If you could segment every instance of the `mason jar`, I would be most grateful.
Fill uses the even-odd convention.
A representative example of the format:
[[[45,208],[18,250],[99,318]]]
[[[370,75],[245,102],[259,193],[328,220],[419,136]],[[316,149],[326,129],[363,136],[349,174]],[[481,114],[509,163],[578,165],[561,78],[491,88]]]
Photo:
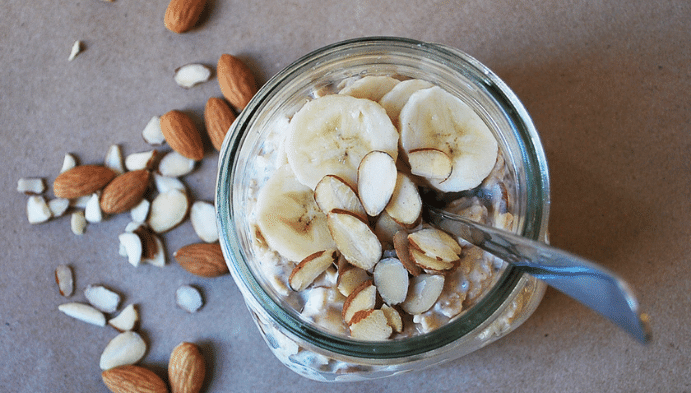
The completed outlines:
[[[271,164],[271,155],[281,147],[276,134],[305,103],[318,97],[335,92],[339,86],[354,78],[386,75],[401,79],[422,79],[441,87],[467,104],[476,112],[496,137],[510,186],[507,191],[512,219],[508,229],[531,239],[546,241],[549,204],[549,182],[546,158],[537,132],[526,110],[514,93],[490,70],[468,54],[447,46],[391,37],[371,37],[340,42],[317,50],[297,60],[268,81],[240,114],[227,135],[220,153],[215,202],[222,249],[231,273],[258,328],[274,355],[291,370],[308,378],[321,381],[348,381],[378,378],[421,369],[458,358],[485,346],[506,335],[526,320],[537,307],[544,293],[546,284],[495,260],[495,277],[474,303],[462,312],[434,329],[384,341],[368,342],[334,333],[303,317],[297,305],[273,286],[255,246],[257,232],[251,218],[257,191],[276,168]]]

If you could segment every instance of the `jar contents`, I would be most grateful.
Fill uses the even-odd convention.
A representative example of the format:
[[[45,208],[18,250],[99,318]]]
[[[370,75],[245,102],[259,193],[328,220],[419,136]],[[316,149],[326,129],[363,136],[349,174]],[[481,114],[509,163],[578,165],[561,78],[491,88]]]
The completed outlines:
[[[464,241],[435,228],[422,220],[423,197],[451,200],[444,209],[485,224],[510,230],[514,223],[512,212],[515,184],[496,139],[481,117],[465,102],[440,87],[419,79],[399,79],[389,76],[367,76],[348,79],[332,89],[318,89],[296,113],[290,113],[273,124],[258,154],[249,165],[253,171],[248,208],[257,268],[268,287],[301,317],[330,333],[373,342],[425,334],[447,323],[474,305],[501,275],[503,262]]]

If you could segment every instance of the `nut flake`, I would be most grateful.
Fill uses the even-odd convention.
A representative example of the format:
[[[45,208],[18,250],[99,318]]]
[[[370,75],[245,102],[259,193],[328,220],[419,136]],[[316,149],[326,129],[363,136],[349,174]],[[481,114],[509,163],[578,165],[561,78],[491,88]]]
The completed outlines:
[[[73,318],[98,326],[105,326],[106,322],[105,316],[102,312],[91,306],[86,304],[73,302],[74,303],[66,303],[58,306],[58,310]]]
[[[215,209],[213,204],[203,201],[197,201],[192,204],[190,211],[190,218],[194,231],[201,240],[208,243],[217,242],[219,237],[216,223]]]
[[[360,311],[354,314],[349,325],[352,338],[368,341],[382,341],[388,339],[394,330],[389,325],[387,315],[381,310],[369,309]]]
[[[314,280],[336,262],[338,258],[338,253],[335,249],[330,250],[320,251],[310,255],[299,263],[292,271],[289,277],[289,283],[291,288],[295,291],[302,291],[314,282]]]
[[[121,298],[118,294],[103,286],[99,285],[88,285],[84,291],[84,294],[90,304],[97,309],[106,313],[112,313],[116,311],[120,303]]]
[[[201,308],[203,304],[203,300],[201,294],[199,290],[189,285],[182,285],[177,289],[175,294],[176,300],[177,305],[184,310],[190,313],[194,313]]]
[[[395,161],[393,157],[387,153],[382,151],[372,151],[365,155],[360,162],[357,172],[357,182],[358,194],[366,212],[371,216],[377,216],[382,212],[389,202],[393,194],[396,183],[397,175],[397,171]]]
[[[374,269],[373,276],[374,283],[378,291],[382,298],[387,304],[392,305],[399,304],[405,300],[408,290],[408,285],[409,279],[407,270],[399,260],[395,258],[386,258],[378,262]]]
[[[138,311],[136,305],[131,304],[126,307],[115,317],[108,320],[108,324],[120,332],[130,331],[138,329],[140,320]]]
[[[61,264],[56,267],[55,274],[55,280],[58,286],[59,291],[62,296],[67,297],[71,296],[73,292],[74,288],[74,283],[72,270],[70,266],[63,264]]]
[[[26,207],[28,222],[34,224],[42,223],[48,221],[52,217],[52,213],[44,197],[36,195],[28,198]]]
[[[187,64],[176,69],[174,79],[178,86],[185,88],[190,88],[200,83],[208,81],[211,76],[211,70],[207,66],[200,64]]]
[[[17,191],[24,194],[29,195],[37,195],[42,194],[45,190],[45,184],[43,178],[20,178],[17,183]]]
[[[119,366],[135,364],[143,357],[146,351],[147,347],[146,343],[138,333],[131,331],[126,331],[113,338],[106,346],[100,358],[99,366],[103,370],[108,370]]]

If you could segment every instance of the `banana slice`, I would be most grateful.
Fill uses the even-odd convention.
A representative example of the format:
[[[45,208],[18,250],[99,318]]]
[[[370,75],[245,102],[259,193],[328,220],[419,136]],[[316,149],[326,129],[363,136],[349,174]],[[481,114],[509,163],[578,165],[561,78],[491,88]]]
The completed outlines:
[[[384,151],[396,159],[398,152],[398,133],[383,108],[372,100],[355,98],[348,95],[335,94],[318,98],[305,104],[293,117],[290,124],[290,133],[287,137],[285,144],[288,161],[298,180],[309,188],[314,189],[319,181],[326,175],[336,175],[355,188],[357,177],[357,169],[360,162],[367,153],[376,150]]]
[[[312,190],[298,181],[288,165],[284,165],[277,170],[261,189],[258,195],[256,213],[257,224],[268,245],[282,256],[291,261],[300,261],[312,254],[319,251],[335,248],[335,244],[328,229],[326,216],[319,208],[314,199]]]
[[[401,82],[397,84],[379,100],[380,105],[386,110],[387,114],[391,119],[394,126],[399,127],[398,123],[400,112],[412,94],[419,90],[429,88],[434,86],[432,83],[418,79],[409,79]]]
[[[339,93],[349,95],[358,98],[365,98],[374,101],[378,101],[386,94],[394,88],[400,81],[389,76],[365,76],[344,87]]]
[[[399,119],[401,130],[401,145],[405,155],[414,150],[425,148],[435,148],[444,152],[451,158],[453,168],[448,178],[440,180],[431,178],[427,179],[431,186],[443,192],[453,192],[467,190],[478,186],[491,171],[497,159],[498,149],[497,141],[485,123],[467,104],[438,86],[418,91],[412,94],[401,111]]]

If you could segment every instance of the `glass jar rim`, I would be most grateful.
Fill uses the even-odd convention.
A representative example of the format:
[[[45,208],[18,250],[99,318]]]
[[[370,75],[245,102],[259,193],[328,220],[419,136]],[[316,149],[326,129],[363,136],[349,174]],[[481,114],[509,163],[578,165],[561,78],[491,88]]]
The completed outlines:
[[[406,38],[390,37],[366,37],[334,43],[316,50],[302,57],[275,75],[264,85],[241,113],[229,131],[220,153],[215,199],[220,240],[224,255],[236,282],[248,300],[258,302],[284,330],[289,335],[320,349],[350,357],[369,359],[409,358],[443,348],[479,327],[499,311],[502,305],[511,296],[523,275],[510,267],[506,269],[497,282],[482,299],[467,312],[448,323],[428,333],[411,337],[380,342],[369,342],[328,334],[317,328],[306,324],[292,312],[284,309],[264,289],[247,265],[245,251],[239,242],[233,225],[232,204],[232,187],[236,174],[234,169],[252,120],[272,97],[279,92],[292,75],[312,69],[331,57],[343,52],[380,50],[393,53],[397,50],[417,51],[421,54],[432,55],[446,66],[458,72],[473,72],[472,77],[480,80],[487,92],[499,100],[505,115],[511,118],[516,127],[514,131],[523,144],[521,148],[528,181],[528,201],[540,201],[527,211],[523,227],[520,231],[523,235],[536,239],[544,237],[547,225],[549,205],[549,179],[544,152],[537,132],[526,110],[516,96],[500,78],[474,58],[457,49],[438,44],[432,44]]]

